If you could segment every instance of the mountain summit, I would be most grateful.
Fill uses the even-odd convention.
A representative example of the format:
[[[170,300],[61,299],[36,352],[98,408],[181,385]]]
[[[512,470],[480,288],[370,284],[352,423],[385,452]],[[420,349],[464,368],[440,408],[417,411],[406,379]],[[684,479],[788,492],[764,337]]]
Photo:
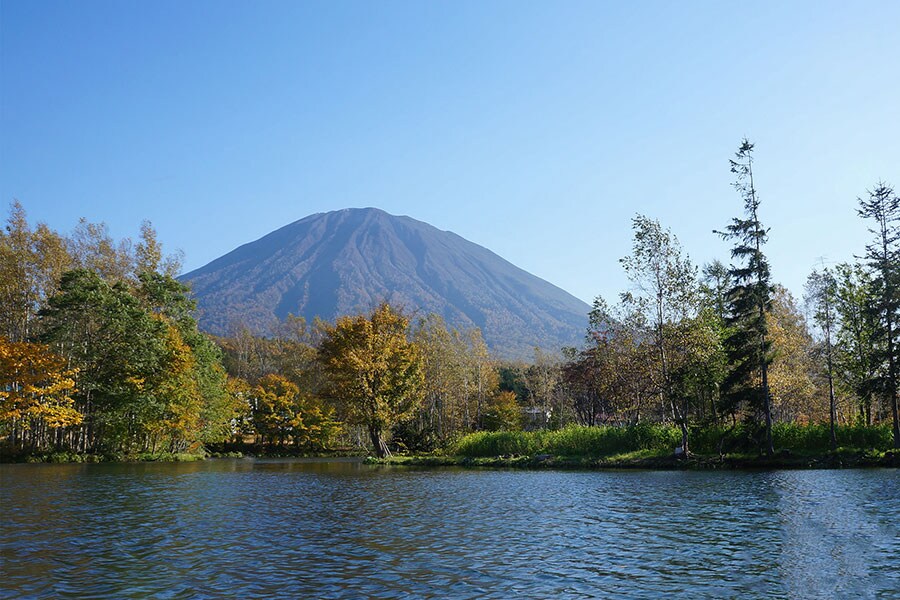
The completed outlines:
[[[385,299],[413,316],[437,313],[450,325],[461,329],[479,327],[490,349],[502,358],[530,358],[536,346],[553,352],[566,345],[579,345],[585,331],[589,306],[561,289],[517,267],[488,250],[457,235],[405,216],[393,216],[379,209],[365,208],[313,214],[243,246],[180,278],[191,285],[200,309],[200,328],[223,336],[234,323],[245,323],[257,334],[266,334],[276,318],[284,318],[289,312],[311,321],[316,315],[330,321],[342,315],[367,311]]]

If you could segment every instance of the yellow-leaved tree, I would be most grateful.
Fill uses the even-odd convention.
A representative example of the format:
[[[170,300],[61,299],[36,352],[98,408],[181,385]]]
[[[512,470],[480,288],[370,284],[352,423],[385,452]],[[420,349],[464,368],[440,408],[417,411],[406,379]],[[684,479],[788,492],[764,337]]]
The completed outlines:
[[[191,349],[183,339],[177,328],[169,322],[162,320],[165,327],[163,340],[164,348],[164,361],[159,380],[155,386],[155,392],[161,402],[162,416],[153,423],[160,429],[168,440],[170,451],[176,452],[188,449],[194,444],[201,427],[200,419],[203,403],[203,398],[196,377],[196,359]]]
[[[380,457],[389,456],[386,437],[397,423],[412,416],[423,401],[423,365],[418,347],[408,339],[408,319],[386,302],[379,305],[371,314],[339,318],[334,326],[327,325],[319,349],[319,358],[328,376],[331,396],[343,408],[348,422],[366,427],[376,454]]]
[[[28,445],[35,450],[47,449],[51,444],[56,443],[55,434],[62,428],[80,424],[84,418],[75,408],[71,395],[75,390],[75,370],[67,369],[65,361],[44,345],[25,342],[12,342],[4,336],[0,336],[0,428],[9,438],[14,446]]]
[[[778,421],[805,423],[814,422],[825,422],[828,418],[828,400],[817,394],[817,388],[813,379],[816,368],[812,355],[813,343],[804,319],[793,297],[788,290],[780,286],[775,286],[771,308],[767,315],[769,336],[772,343],[773,359],[769,369],[768,379],[772,401],[773,413]]]

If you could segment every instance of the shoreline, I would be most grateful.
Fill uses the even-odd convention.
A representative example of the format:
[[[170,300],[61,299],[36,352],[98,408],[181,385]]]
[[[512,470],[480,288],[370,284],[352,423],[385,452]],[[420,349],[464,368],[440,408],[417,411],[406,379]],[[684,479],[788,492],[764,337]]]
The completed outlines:
[[[90,453],[81,454],[64,451],[39,453],[0,454],[0,464],[73,464],[179,462],[191,462],[215,459],[241,458],[268,459],[338,458],[357,457],[362,461],[366,457],[365,453],[342,450],[314,452],[258,452],[248,449],[248,451],[209,451],[197,453],[172,453],[168,452],[148,453],[137,453],[132,455],[112,454],[107,455]]]
[[[857,450],[814,455],[801,455],[782,452],[771,457],[743,455],[724,456],[694,455],[688,458],[680,458],[670,455],[617,455],[605,457],[564,457],[544,455],[525,456],[519,455],[488,457],[442,456],[415,455],[411,456],[397,456],[381,459],[370,457],[364,462],[375,465],[419,467],[432,468],[453,467],[499,469],[547,470],[687,470],[704,471],[727,470],[808,470],[866,468],[900,468],[900,451],[890,451],[878,454]]]
[[[734,454],[725,456],[692,454],[688,459],[650,451],[643,451],[605,456],[555,456],[546,454],[528,455],[513,454],[489,457],[477,457],[453,455],[397,455],[387,458],[378,458],[355,452],[340,451],[326,452],[283,452],[263,453],[243,452],[169,453],[147,453],[130,456],[106,456],[94,454],[53,453],[33,455],[0,455],[0,464],[60,464],[170,462],[186,462],[234,458],[265,459],[301,459],[305,458],[332,459],[353,457],[368,465],[431,468],[471,468],[537,470],[674,470],[697,471],[736,470],[808,470],[866,468],[900,468],[900,450],[881,452],[870,450],[840,449],[824,454],[781,452],[771,457],[746,454]]]

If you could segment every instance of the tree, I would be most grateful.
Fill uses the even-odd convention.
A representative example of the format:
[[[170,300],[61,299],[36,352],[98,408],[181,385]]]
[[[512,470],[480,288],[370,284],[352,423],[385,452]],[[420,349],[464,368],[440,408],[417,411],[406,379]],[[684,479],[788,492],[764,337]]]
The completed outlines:
[[[141,239],[135,248],[135,269],[137,273],[156,272],[159,270],[163,257],[162,252],[162,247],[157,238],[156,232],[148,219],[141,222]]]
[[[74,370],[67,368],[64,360],[44,345],[25,342],[12,342],[4,336],[0,336],[0,429],[9,436],[14,447],[20,445],[28,439],[33,450],[45,449],[51,440],[59,446],[59,438],[54,435],[59,429],[81,424],[83,415],[74,408],[72,395],[75,391]]]
[[[837,341],[834,354],[840,384],[856,396],[858,401],[859,421],[867,425],[872,425],[872,401],[875,390],[876,356],[876,314],[869,308],[875,304],[872,278],[869,272],[860,264],[841,263],[835,267],[836,279],[835,309],[837,314],[838,329],[836,333]]]
[[[189,288],[171,276],[151,270],[143,270],[138,275],[139,286],[134,292],[146,313],[155,316],[172,330],[165,335],[166,352],[165,359],[172,362],[172,366],[162,370],[173,377],[178,373],[185,379],[175,387],[167,384],[171,396],[179,396],[187,403],[189,396],[185,395],[190,391],[197,418],[186,437],[198,437],[205,443],[217,442],[228,438],[231,433],[231,422],[235,417],[235,407],[226,389],[226,375],[222,365],[222,352],[207,336],[199,332],[197,323],[193,316],[197,304],[189,297]],[[183,347],[187,354],[182,362],[173,359]],[[159,384],[163,385],[164,380],[159,378]]]
[[[74,394],[77,409],[85,415],[85,422],[74,448],[79,451],[131,452],[166,447],[171,451],[180,451],[202,443],[220,441],[230,436],[236,407],[226,389],[226,375],[221,366],[221,353],[207,337],[199,332],[190,312],[193,308],[184,286],[170,277],[152,272],[143,272],[138,280],[139,286],[121,281],[110,284],[93,271],[78,269],[63,275],[58,293],[50,298],[40,314],[42,339],[78,371],[76,379],[78,392]]]
[[[483,425],[485,430],[492,431],[497,431],[502,430],[509,431],[522,429],[522,413],[521,408],[517,401],[516,394],[509,391],[502,391],[496,393],[489,402],[483,416]]]
[[[349,422],[367,427],[375,452],[380,458],[390,454],[384,437],[398,422],[413,415],[422,402],[423,373],[421,358],[418,349],[407,337],[408,319],[387,303],[382,303],[371,314],[339,318],[334,326],[327,325],[319,349],[320,360],[330,380],[332,397],[344,407]]]
[[[415,437],[422,441],[432,435],[443,439],[469,424],[466,389],[467,383],[465,363],[467,350],[465,341],[456,329],[449,330],[441,316],[431,314],[420,320],[415,330],[413,338],[419,350],[422,361],[424,378],[424,402],[418,418],[419,422]],[[405,440],[408,446],[411,440]]]
[[[893,188],[880,181],[866,199],[858,198],[859,206],[858,215],[876,222],[869,230],[875,238],[866,248],[866,258],[870,267],[875,274],[873,281],[875,288],[875,309],[879,326],[876,332],[881,350],[878,357],[885,367],[879,378],[880,388],[890,404],[892,415],[894,448],[900,448],[900,416],[898,412],[898,371],[900,339],[900,198],[894,192]]]
[[[582,366],[589,371],[583,376],[591,379],[592,392],[598,395],[600,412],[592,418],[598,422],[612,422],[632,425],[641,422],[649,413],[652,417],[652,406],[647,405],[647,398],[659,394],[655,346],[644,342],[652,337],[646,314],[635,308],[634,303],[624,303],[611,310],[603,298],[597,297],[589,316],[587,359]],[[661,408],[657,418],[664,418],[665,408]]]
[[[227,391],[220,350],[198,330],[192,314],[196,305],[188,298],[187,289],[166,270],[177,263],[162,259],[162,249],[149,222],[142,224],[142,240],[133,252],[130,240],[113,241],[105,227],[82,220],[69,240],[41,224],[31,229],[24,210],[18,202],[12,205],[7,225],[0,233],[0,333],[11,344],[41,341],[49,345],[48,354],[60,357],[75,386],[68,397],[83,423],[74,423],[63,410],[39,401],[32,402],[27,418],[43,431],[28,433],[46,443],[46,429],[55,429],[56,442],[76,451],[130,452],[168,444],[173,451],[194,445],[229,437],[236,407]],[[36,360],[39,353],[29,347],[12,346]],[[68,421],[71,426],[46,425]],[[40,397],[52,400],[52,393]],[[20,431],[26,422],[17,422]],[[11,437],[17,439],[14,426]]]
[[[253,425],[258,437],[258,442],[276,442],[283,447],[285,441],[292,433],[294,423],[297,416],[300,392],[299,387],[279,375],[269,374],[262,377],[250,393],[252,412]]]
[[[156,412],[144,412],[144,431],[150,435],[154,452],[161,441],[167,443],[169,452],[180,452],[186,450],[196,439],[196,435],[201,427],[201,416],[204,400],[197,377],[197,360],[191,349],[176,326],[157,317],[164,325],[161,338],[163,351],[159,357],[159,364],[148,370],[148,375],[141,383],[139,404],[148,407],[154,407]]]
[[[34,230],[29,226],[24,208],[17,202],[13,202],[7,224],[0,232],[0,335],[5,335],[10,341],[31,341],[37,334],[34,326],[38,310],[56,290],[63,273],[70,268],[71,262],[64,239],[45,225],[40,223]]]
[[[129,281],[135,272],[135,261],[132,242],[128,237],[117,242],[110,236],[108,226],[104,223],[91,223],[82,217],[68,240],[68,250],[73,259],[74,266],[95,272],[106,281],[112,283]]]
[[[292,442],[295,448],[309,448],[322,449],[328,446],[340,429],[339,425],[334,419],[332,410],[324,407],[309,393],[284,377],[274,374],[267,374],[261,378],[254,388],[245,390],[251,408],[252,429],[256,434],[258,443],[276,443],[283,447],[289,438]],[[234,382],[232,386],[239,386],[239,382]]]
[[[715,315],[724,326],[726,318],[727,293],[732,284],[728,269],[720,260],[715,260],[703,267],[703,282],[700,289],[704,302],[709,309],[713,310]]]
[[[818,369],[814,361],[814,344],[804,317],[791,293],[784,286],[775,285],[773,289],[773,296],[767,316],[768,338],[771,342],[771,361],[768,371],[769,387],[773,417],[785,421],[806,422],[822,420],[821,403],[817,402],[817,388],[814,377]]]
[[[837,443],[835,427],[836,415],[834,372],[833,334],[836,329],[836,311],[837,281],[829,269],[825,268],[821,273],[814,270],[807,279],[807,296],[812,305],[814,321],[821,330],[825,353],[825,370],[829,393],[830,446],[833,451],[837,448]]]
[[[123,283],[109,284],[92,271],[77,269],[63,276],[58,294],[49,299],[48,304],[41,312],[43,340],[78,370],[76,405],[85,416],[85,427],[77,450],[130,450],[132,445],[145,430],[145,425],[162,413],[158,396],[147,390],[148,382],[158,381],[166,348],[167,327],[164,321],[151,317]]]
[[[737,177],[733,185],[744,201],[745,218],[734,218],[723,232],[716,232],[725,239],[735,242],[730,256],[739,263],[728,270],[734,284],[728,291],[727,325],[732,329],[725,342],[730,368],[724,382],[725,409],[734,412],[744,403],[763,414],[765,431],[765,451],[773,455],[771,402],[768,378],[771,343],[768,337],[767,315],[771,302],[772,290],[769,265],[762,249],[767,240],[769,230],[763,227],[759,219],[760,202],[755,188],[753,170],[753,145],[745,138],[735,155],[736,160],[730,160],[731,170]]]
[[[545,414],[550,414],[550,420],[553,427],[561,427],[572,420],[570,411],[564,411],[560,388],[561,366],[558,359],[536,347],[534,351],[534,361],[525,371],[525,378],[530,394],[530,406],[541,408]]]
[[[463,365],[465,381],[467,415],[475,415],[471,422],[467,421],[466,426],[480,425],[482,420],[485,407],[499,387],[499,376],[479,328],[474,328],[460,334],[464,342]]]
[[[604,368],[611,364],[609,353],[599,352],[594,348],[587,348],[578,352],[575,348],[568,348],[563,351],[566,359],[561,369],[561,385],[566,396],[571,402],[576,421],[583,426],[592,426],[599,425],[607,414],[611,413],[605,387],[612,370]]]
[[[667,405],[674,421],[682,431],[682,453],[687,456],[689,439],[687,396],[678,394],[683,388],[675,375],[686,370],[687,352],[684,322],[689,318],[696,303],[697,285],[696,280],[697,270],[683,253],[677,238],[667,229],[663,229],[658,221],[639,215],[632,220],[634,232],[632,254],[620,260],[628,277],[635,286],[635,291],[623,295],[623,300],[648,315],[656,361],[656,386],[663,405]]]

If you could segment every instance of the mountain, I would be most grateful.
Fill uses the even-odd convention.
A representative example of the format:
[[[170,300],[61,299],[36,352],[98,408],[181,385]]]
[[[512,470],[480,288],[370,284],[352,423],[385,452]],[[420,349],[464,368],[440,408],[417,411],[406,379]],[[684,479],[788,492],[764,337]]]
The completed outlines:
[[[535,347],[557,352],[562,346],[581,345],[590,306],[559,288],[515,266],[490,251],[459,236],[405,216],[393,216],[379,209],[365,208],[315,214],[281,228],[253,242],[244,245],[181,278],[190,285],[200,308],[200,327],[213,334],[224,335],[234,323],[244,322],[256,333],[265,335],[276,319],[291,313],[304,316],[310,322],[316,315],[330,321],[341,315],[365,312],[385,299],[413,315],[440,314],[448,324],[461,329],[479,327],[491,351],[503,358],[531,358]]]

